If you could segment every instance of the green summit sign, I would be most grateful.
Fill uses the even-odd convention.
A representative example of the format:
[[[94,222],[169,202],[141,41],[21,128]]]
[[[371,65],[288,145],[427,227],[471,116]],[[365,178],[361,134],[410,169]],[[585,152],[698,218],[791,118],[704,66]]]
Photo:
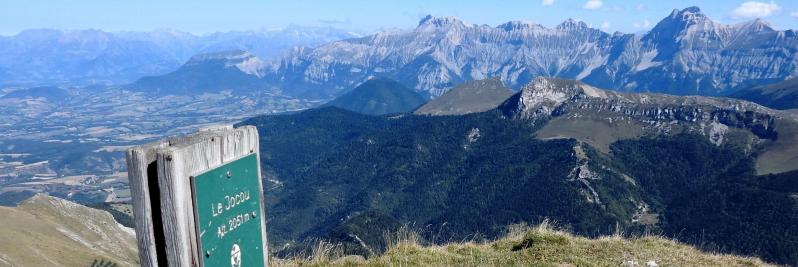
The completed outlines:
[[[201,257],[202,266],[206,267],[229,266],[233,267],[252,266],[265,266],[262,217],[262,198],[257,155],[253,153],[231,162],[191,178],[197,230],[199,242],[198,247]]]

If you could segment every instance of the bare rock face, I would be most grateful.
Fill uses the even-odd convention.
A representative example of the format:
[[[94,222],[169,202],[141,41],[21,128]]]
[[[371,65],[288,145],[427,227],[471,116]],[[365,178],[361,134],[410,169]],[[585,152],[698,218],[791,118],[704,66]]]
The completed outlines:
[[[521,92],[507,101],[503,109],[512,116],[526,118],[535,118],[547,115],[552,115],[553,111],[567,101],[577,100],[587,95],[582,87],[588,87],[587,85],[574,81],[564,80],[552,78],[536,78],[533,82],[523,88]],[[596,95],[590,96],[606,97],[606,94]]]
[[[533,82],[523,87],[521,91],[508,99],[499,108],[506,117],[527,120],[534,124],[545,119],[545,125],[536,133],[539,138],[575,138],[591,145],[604,152],[609,152],[609,145],[616,140],[645,136],[690,133],[703,135],[716,145],[735,145],[750,153],[759,152],[757,171],[764,173],[789,171],[798,168],[798,159],[787,154],[798,152],[798,116],[792,113],[770,109],[751,102],[725,98],[694,96],[678,96],[648,93],[624,93],[599,89],[578,81],[553,78],[536,78]]]
[[[42,194],[38,194],[16,207],[0,207],[0,241],[0,265],[23,266],[88,266],[95,261],[113,262],[121,266],[138,266],[138,257],[134,230],[117,223],[109,213],[87,207],[71,202]]]
[[[624,93],[599,89],[578,81],[539,77],[524,87],[518,95],[509,99],[503,105],[508,115],[516,117],[531,118],[542,116],[559,116],[578,111],[601,112],[611,112],[641,119],[669,121],[674,120],[689,122],[708,121],[717,121],[730,124],[734,127],[758,128],[763,127],[766,131],[777,114],[789,115],[750,102],[724,98],[693,96],[677,96],[661,94],[641,93]]]
[[[646,34],[607,33],[571,19],[553,28],[525,22],[513,21],[494,27],[486,25],[470,25],[451,17],[427,17],[421,20],[417,28],[411,31],[387,31],[361,38],[338,41],[312,49],[296,49],[271,65],[264,75],[273,85],[300,94],[319,91],[330,94],[346,89],[370,76],[392,77],[418,91],[424,91],[433,96],[440,96],[450,88],[465,81],[498,78],[511,88],[519,88],[538,77],[556,77],[579,80],[594,86],[632,92],[661,92],[680,95],[721,95],[757,84],[773,83],[798,75],[798,36],[794,30],[777,31],[761,20],[732,25],[724,25],[711,20],[695,6],[681,10],[675,10]]]

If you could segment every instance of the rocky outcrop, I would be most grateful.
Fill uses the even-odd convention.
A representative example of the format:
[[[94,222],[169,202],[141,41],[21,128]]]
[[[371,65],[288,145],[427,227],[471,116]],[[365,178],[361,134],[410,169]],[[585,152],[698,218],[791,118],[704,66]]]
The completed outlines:
[[[527,120],[542,127],[536,134],[540,138],[573,138],[589,144],[603,152],[609,152],[609,145],[618,140],[646,136],[669,135],[684,133],[703,135],[716,145],[732,144],[750,153],[758,152],[757,171],[763,174],[772,172],[776,173],[797,169],[798,159],[793,156],[798,152],[798,116],[794,113],[770,109],[751,102],[727,98],[694,96],[679,96],[650,93],[625,93],[599,89],[578,81],[539,77],[499,106],[504,116],[515,119]]]
[[[624,93],[602,90],[577,81],[552,78],[537,78],[500,106],[505,115],[516,118],[533,119],[580,114],[585,117],[594,114],[603,114],[628,119],[649,122],[719,123],[731,127],[749,130],[760,138],[769,139],[776,139],[778,134],[773,126],[778,115],[793,117],[787,114],[769,109],[750,102],[721,98],[690,96],[677,96],[658,94],[646,94]]]

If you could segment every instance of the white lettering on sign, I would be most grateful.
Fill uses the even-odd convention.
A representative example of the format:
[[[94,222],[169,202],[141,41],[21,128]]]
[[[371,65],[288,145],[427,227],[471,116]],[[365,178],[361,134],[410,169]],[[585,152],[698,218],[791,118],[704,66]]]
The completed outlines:
[[[223,214],[233,208],[251,199],[249,191],[242,191],[232,195],[225,195],[222,201],[218,202],[215,205],[211,204],[212,214],[214,218]],[[220,240],[226,235],[240,227],[243,224],[255,218],[256,211],[248,211],[239,214],[235,214],[229,217],[227,217],[225,223],[221,223],[217,228],[217,236]]]
[[[242,191],[238,193],[231,196],[226,194],[223,201],[219,202],[215,205],[211,205],[212,213],[212,217],[216,217],[223,214],[222,213],[231,209],[250,199],[250,195],[249,191]]]
[[[248,213],[244,213],[238,214],[227,219],[226,224],[220,224],[217,228],[217,237],[220,239],[229,233],[235,230],[245,223],[256,217],[252,216],[255,212]]]

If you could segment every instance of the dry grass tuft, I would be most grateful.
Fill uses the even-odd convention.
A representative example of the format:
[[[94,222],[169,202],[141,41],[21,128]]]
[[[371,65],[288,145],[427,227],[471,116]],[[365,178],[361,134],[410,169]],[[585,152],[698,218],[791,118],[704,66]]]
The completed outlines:
[[[320,243],[309,258],[278,259],[272,260],[273,266],[619,266],[627,262],[634,262],[641,266],[645,266],[646,262],[654,261],[660,266],[770,266],[759,259],[703,252],[693,247],[656,236],[648,236],[633,238],[624,238],[620,230],[610,236],[594,239],[575,236],[565,232],[556,230],[548,220],[533,227],[525,224],[512,225],[508,227],[506,236],[491,242],[468,242],[423,246],[419,233],[406,226],[395,233],[386,235],[390,249],[383,255],[366,260],[361,257],[336,255],[334,245]]]
[[[342,256],[340,245],[336,245],[323,240],[322,240],[315,243],[311,251],[311,255],[309,261],[313,263],[321,263],[330,261],[332,259],[336,259]]]
[[[386,241],[388,251],[398,249],[401,247],[420,247],[422,239],[418,231],[405,224],[399,228],[396,232],[387,232],[383,233],[383,236]]]

